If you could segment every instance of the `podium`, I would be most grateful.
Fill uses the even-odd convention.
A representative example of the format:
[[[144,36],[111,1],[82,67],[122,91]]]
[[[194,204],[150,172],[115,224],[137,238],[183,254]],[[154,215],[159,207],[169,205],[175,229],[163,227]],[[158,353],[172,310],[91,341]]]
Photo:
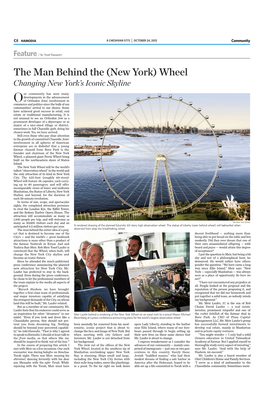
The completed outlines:
[[[115,308],[112,302],[112,299],[110,295],[109,291],[107,287],[92,287],[94,288],[89,288],[82,290],[75,290],[75,312],[115,312]]]

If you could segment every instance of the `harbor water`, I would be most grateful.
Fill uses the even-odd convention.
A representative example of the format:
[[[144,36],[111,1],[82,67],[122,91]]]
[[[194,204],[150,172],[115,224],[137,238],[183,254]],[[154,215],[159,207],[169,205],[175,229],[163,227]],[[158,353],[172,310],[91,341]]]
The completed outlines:
[[[250,137],[237,134],[226,134],[218,137],[218,141],[222,146],[219,153],[223,156],[220,160],[220,164],[223,168],[219,168],[217,173],[219,177],[214,180],[214,188],[209,188],[209,196],[203,198],[202,201],[220,201],[232,196],[240,203],[245,202],[250,202]],[[74,156],[75,163],[74,184],[74,212],[87,212],[110,210],[123,208],[121,201],[114,198],[113,192],[108,189],[107,183],[102,181],[104,177],[101,171],[101,163],[96,156]],[[147,156],[142,159],[139,154],[127,158],[121,156],[121,149],[106,160],[111,160],[111,165],[107,169],[107,178],[111,180],[111,172],[116,177],[116,170],[120,175],[120,179],[127,171],[127,167],[133,168],[134,179],[138,187],[138,193],[140,197],[139,205],[143,205],[145,201],[144,190],[144,185],[151,183],[153,171],[149,175],[145,174],[144,167],[147,163]],[[101,138],[95,137],[75,137],[74,140],[75,145],[92,144],[97,145],[101,145]],[[134,187],[130,177],[125,190],[126,196],[131,196]],[[188,185],[186,179],[184,183],[186,190],[190,187],[194,194],[199,196],[198,185],[194,187],[192,183]],[[178,190],[178,198],[183,202],[185,201],[184,197]],[[115,136],[112,144],[118,143],[118,136]],[[167,192],[164,191],[164,197],[161,198],[165,201]],[[195,170],[195,177],[199,176],[198,171]],[[138,181],[144,177],[142,182]],[[157,199],[154,203],[159,203]],[[165,186],[165,177],[163,183]]]

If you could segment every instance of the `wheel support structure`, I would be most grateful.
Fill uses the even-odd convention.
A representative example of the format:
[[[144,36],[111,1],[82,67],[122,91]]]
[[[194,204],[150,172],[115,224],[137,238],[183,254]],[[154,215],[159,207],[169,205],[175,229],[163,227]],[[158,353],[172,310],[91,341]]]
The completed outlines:
[[[176,217],[177,213],[176,206],[171,182],[169,172],[167,161],[166,157],[162,154],[156,155],[154,172],[152,182],[150,198],[148,212],[148,217],[152,218],[153,217],[154,209],[154,205],[156,193],[156,187],[158,174],[159,166],[160,161],[162,161],[164,165],[165,174],[167,183],[170,200],[170,201],[172,208],[172,215]]]

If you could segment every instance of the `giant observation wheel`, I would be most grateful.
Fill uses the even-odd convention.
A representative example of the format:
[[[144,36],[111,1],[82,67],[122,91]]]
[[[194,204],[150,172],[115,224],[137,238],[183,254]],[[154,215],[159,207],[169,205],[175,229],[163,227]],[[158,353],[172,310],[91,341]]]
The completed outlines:
[[[99,159],[101,166],[100,170],[103,174],[103,180],[107,185],[109,195],[105,199],[118,199],[122,208],[130,208],[146,215],[151,218],[175,215],[186,210],[203,199],[209,199],[209,190],[214,187],[214,182],[220,167],[219,161],[221,157],[219,150],[221,146],[214,131],[214,125],[209,123],[209,117],[203,115],[201,108],[195,108],[191,102],[187,103],[181,98],[177,99],[170,95],[166,97],[159,94],[158,96],[148,96],[143,99],[137,98],[134,103],[127,102],[126,107],[118,109],[116,117],[110,117],[110,124],[105,127],[102,139],[101,154]]]

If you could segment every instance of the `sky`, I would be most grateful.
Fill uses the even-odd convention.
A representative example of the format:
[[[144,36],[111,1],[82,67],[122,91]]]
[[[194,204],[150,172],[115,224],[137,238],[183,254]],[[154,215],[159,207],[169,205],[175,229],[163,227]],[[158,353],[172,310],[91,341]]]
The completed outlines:
[[[194,108],[201,108],[204,115],[208,115],[210,123],[215,125],[216,129],[250,129],[250,94],[246,93],[242,93],[228,94],[224,93],[210,94],[191,93],[184,94],[173,94],[173,99],[178,99],[182,97],[184,102],[192,102]],[[116,117],[117,113],[117,108],[124,109],[127,102],[134,103],[138,96],[141,100],[147,98],[147,94],[123,94],[108,94],[99,93],[91,94],[81,93],[83,94],[75,94],[75,120],[74,127],[102,127],[110,125],[110,116]],[[156,97],[158,94],[150,94],[151,97]],[[168,97],[168,94],[161,95]]]

